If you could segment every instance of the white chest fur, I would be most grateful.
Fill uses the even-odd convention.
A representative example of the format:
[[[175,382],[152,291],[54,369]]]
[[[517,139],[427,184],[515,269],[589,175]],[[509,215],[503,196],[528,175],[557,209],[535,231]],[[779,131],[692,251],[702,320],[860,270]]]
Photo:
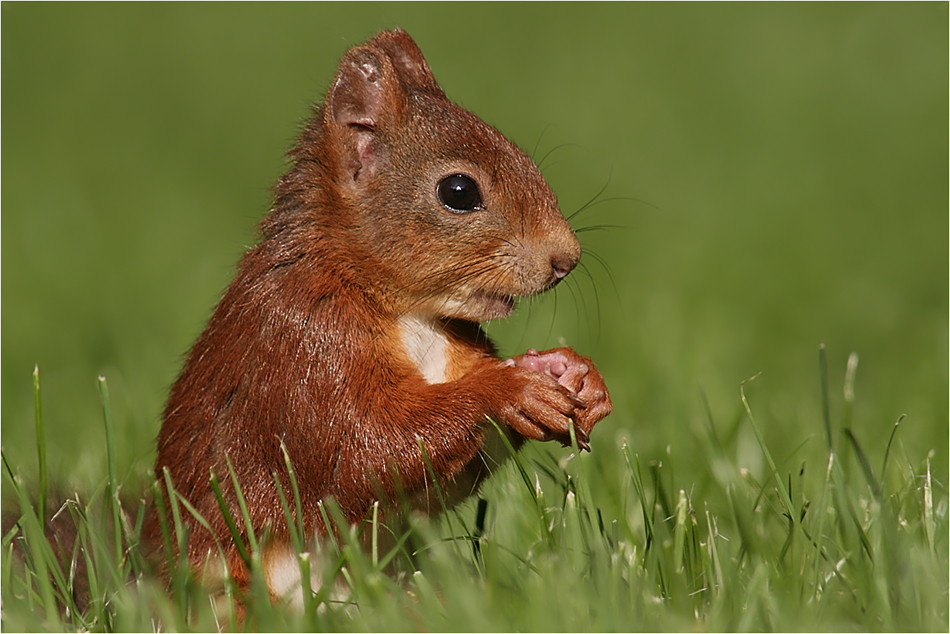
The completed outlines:
[[[428,383],[433,384],[446,382],[448,367],[448,355],[449,341],[440,323],[436,320],[428,319],[415,315],[405,315],[399,321],[403,344],[407,355]]]

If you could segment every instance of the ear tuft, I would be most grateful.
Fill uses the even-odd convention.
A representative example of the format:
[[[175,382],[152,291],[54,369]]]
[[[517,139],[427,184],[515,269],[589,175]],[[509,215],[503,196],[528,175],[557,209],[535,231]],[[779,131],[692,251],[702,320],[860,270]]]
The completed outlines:
[[[343,125],[356,125],[371,128],[376,126],[383,110],[386,97],[384,79],[386,62],[374,51],[364,47],[351,49],[341,63],[337,79],[332,89],[328,102],[334,121]]]
[[[444,95],[433,74],[420,48],[409,34],[400,28],[381,32],[368,43],[381,49],[388,55],[401,80],[406,86],[416,90],[422,90],[440,95]]]

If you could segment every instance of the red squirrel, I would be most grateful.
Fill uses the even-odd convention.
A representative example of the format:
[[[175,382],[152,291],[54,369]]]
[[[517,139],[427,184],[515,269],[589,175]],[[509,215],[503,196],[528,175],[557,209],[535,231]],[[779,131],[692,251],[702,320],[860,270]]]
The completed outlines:
[[[269,534],[262,561],[272,594],[284,594],[280,559],[291,547],[274,473],[290,492],[284,449],[292,462],[300,489],[303,524],[310,535],[325,532],[318,503],[332,495],[349,523],[359,523],[376,501],[425,498],[431,488],[428,460],[441,485],[469,492],[489,471],[486,444],[499,425],[518,446],[523,439],[569,441],[572,423],[579,446],[587,449],[590,430],[612,410],[604,379],[591,361],[566,347],[502,360],[478,323],[510,316],[517,299],[546,291],[565,278],[579,262],[581,248],[556,199],[532,160],[498,131],[447,99],[420,50],[406,31],[386,31],[345,53],[323,105],[317,108],[290,153],[292,165],[276,186],[273,206],[261,225],[262,240],[246,254],[171,392],[158,441],[157,475],[167,469],[176,489],[209,522],[211,532],[183,510],[182,519],[189,529],[189,560],[198,572],[222,549],[227,571],[241,584],[249,578],[208,479],[215,472],[237,519],[241,517],[230,482],[228,458],[244,492],[255,531]],[[158,518],[151,518],[149,531],[158,535]]]

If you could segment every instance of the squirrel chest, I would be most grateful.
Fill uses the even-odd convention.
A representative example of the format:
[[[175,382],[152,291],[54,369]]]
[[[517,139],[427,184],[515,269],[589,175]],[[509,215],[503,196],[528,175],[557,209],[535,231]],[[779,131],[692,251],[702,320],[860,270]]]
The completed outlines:
[[[444,383],[450,379],[451,349],[448,336],[438,321],[410,314],[399,318],[397,322],[397,336],[403,347],[404,353],[408,360],[418,371],[429,384]]]

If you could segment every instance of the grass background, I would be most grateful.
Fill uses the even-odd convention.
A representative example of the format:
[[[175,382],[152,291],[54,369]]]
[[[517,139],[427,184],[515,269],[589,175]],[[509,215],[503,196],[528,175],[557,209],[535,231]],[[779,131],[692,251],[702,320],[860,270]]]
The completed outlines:
[[[946,4],[492,4],[316,4],[5,4],[2,8],[2,300],[2,426],[4,454],[28,481],[36,479],[31,372],[41,366],[51,475],[67,489],[91,490],[106,477],[106,444],[94,378],[103,373],[111,385],[119,472],[126,488],[139,487],[150,464],[166,392],[255,231],[299,124],[324,93],[344,49],[396,24],[415,36],[447,94],[536,154],[568,214],[604,189],[601,203],[578,215],[577,226],[618,224],[619,228],[581,234],[593,256],[556,295],[526,304],[516,317],[489,328],[505,353],[556,345],[560,336],[597,361],[612,390],[616,413],[594,433],[588,481],[593,496],[622,496],[619,443],[625,438],[644,464],[664,462],[672,485],[715,507],[718,494],[702,428],[709,414],[727,441],[729,459],[761,480],[768,468],[738,399],[741,380],[763,373],[747,390],[759,425],[782,470],[821,470],[827,462],[817,349],[827,344],[835,443],[849,426],[878,471],[895,420],[907,414],[894,442],[902,464],[919,465],[931,451],[938,511],[947,514],[947,8]],[[859,354],[853,409],[842,397],[846,358]]]

